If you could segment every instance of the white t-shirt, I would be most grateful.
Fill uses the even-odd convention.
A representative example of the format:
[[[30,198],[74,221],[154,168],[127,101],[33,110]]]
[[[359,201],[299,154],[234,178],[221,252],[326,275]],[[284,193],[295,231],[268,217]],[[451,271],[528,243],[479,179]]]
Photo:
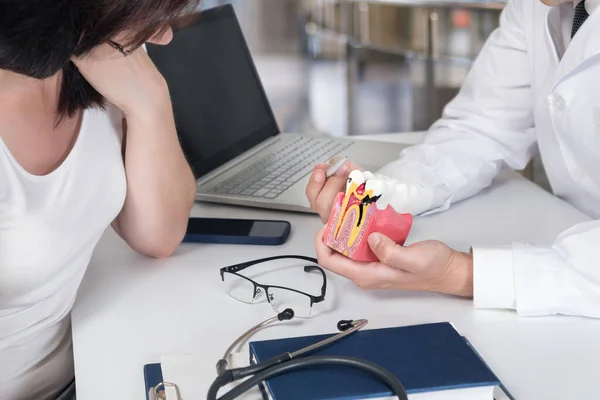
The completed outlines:
[[[20,166],[0,138],[0,398],[4,400],[44,400],[53,397],[73,379],[73,358],[69,315],[79,286],[97,242],[124,205],[126,190],[126,180],[122,154],[122,113],[112,105],[105,111],[93,109],[85,111],[77,140],[71,152],[59,168],[47,175],[39,176],[30,174]]]

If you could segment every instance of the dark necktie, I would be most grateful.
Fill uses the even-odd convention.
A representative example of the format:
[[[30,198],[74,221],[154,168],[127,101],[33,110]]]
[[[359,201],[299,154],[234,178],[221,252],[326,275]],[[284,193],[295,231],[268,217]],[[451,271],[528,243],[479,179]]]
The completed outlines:
[[[583,0],[575,7],[575,13],[572,27],[571,38],[573,38],[576,33],[589,16],[585,8],[585,0]]]

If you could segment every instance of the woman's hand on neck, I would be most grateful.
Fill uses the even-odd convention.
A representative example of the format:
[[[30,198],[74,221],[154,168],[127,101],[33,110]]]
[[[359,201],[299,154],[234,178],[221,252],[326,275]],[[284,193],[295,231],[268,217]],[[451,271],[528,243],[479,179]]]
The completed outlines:
[[[167,83],[143,48],[132,49],[130,54],[125,56],[108,44],[102,44],[84,56],[78,57],[72,57],[72,61],[86,80],[108,101],[120,108],[128,119],[146,119],[150,116],[162,113],[166,110],[170,111],[171,107],[169,92]],[[165,45],[169,43],[173,36],[173,31],[169,28],[162,32],[158,33],[147,41],[150,43]],[[114,42],[119,43],[123,38],[116,37]]]

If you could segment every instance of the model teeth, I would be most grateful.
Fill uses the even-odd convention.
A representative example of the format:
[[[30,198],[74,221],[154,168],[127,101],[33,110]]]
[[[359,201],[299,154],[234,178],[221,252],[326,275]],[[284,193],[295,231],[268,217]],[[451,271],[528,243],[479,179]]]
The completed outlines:
[[[368,171],[353,170],[349,175],[346,191],[347,196],[353,187],[359,186],[364,183],[364,191],[372,193],[372,198],[377,198],[375,203],[378,209],[383,210],[389,205],[398,213],[403,214],[414,214],[420,211],[420,207],[418,201],[419,189],[415,186],[406,184],[380,174],[375,174]]]

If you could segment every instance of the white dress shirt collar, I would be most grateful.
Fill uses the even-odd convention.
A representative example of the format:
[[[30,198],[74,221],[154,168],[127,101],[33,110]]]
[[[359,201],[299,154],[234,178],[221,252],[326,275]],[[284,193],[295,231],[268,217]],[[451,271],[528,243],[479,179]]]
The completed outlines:
[[[600,5],[600,0],[586,0],[585,6],[586,10],[590,16],[594,11],[596,11]],[[582,0],[573,0],[573,6],[576,7]]]
[[[573,22],[575,8],[582,0],[573,0],[573,8],[569,7],[568,1],[560,5],[559,5],[555,11],[559,16],[555,26],[551,30],[552,39],[554,42],[558,56],[561,58],[564,54],[571,41],[571,33]],[[600,6],[600,0],[585,0],[585,8],[589,15],[598,10]]]

